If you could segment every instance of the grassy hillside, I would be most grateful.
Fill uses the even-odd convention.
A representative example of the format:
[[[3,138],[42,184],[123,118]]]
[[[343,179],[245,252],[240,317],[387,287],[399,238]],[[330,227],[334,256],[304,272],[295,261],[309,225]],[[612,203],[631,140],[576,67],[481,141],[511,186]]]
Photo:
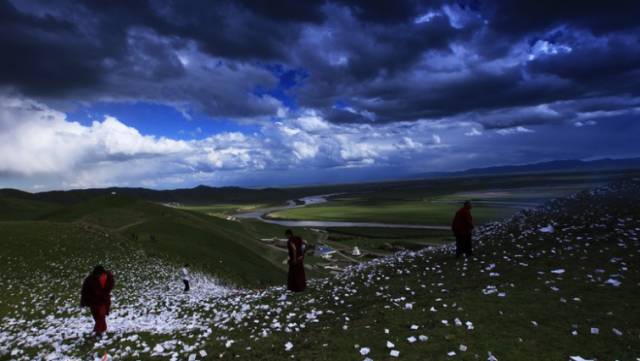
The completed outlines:
[[[89,225],[95,225],[121,234],[142,249],[152,255],[164,258],[176,264],[188,263],[197,268],[237,284],[252,286],[276,284],[282,282],[285,269],[283,265],[265,256],[265,246],[259,243],[254,235],[249,232],[238,222],[232,222],[192,212],[167,207],[120,195],[108,195],[95,198],[63,208],[47,216],[46,220],[61,222],[76,222]]]
[[[390,360],[390,350],[399,351],[402,360],[462,360],[491,359],[490,354],[500,360],[566,360],[571,356],[581,356],[587,359],[634,359],[640,355],[640,315],[628,312],[634,308],[640,283],[640,271],[634,265],[640,261],[640,182],[635,181],[581,193],[533,211],[523,212],[502,223],[488,225],[478,232],[475,258],[455,261],[449,248],[402,253],[355,267],[335,277],[315,284],[312,292],[285,298],[278,289],[258,299],[239,321],[229,320],[226,326],[235,328],[225,336],[235,341],[227,349],[224,340],[211,340],[210,353],[229,359],[236,357],[247,360],[275,360],[288,358],[322,360],[363,360],[360,350],[375,360]],[[250,324],[248,335],[245,328],[236,328],[243,324]],[[285,346],[289,341],[293,347],[288,352]],[[259,308],[257,304],[269,304],[267,308]],[[242,310],[239,302],[234,309]]]
[[[8,196],[0,195],[0,220],[28,220],[40,218],[58,209],[59,205],[33,200],[20,198],[16,198]]]
[[[283,237],[284,227],[269,225],[260,225],[252,222],[242,223],[228,221],[197,212],[168,207],[118,194],[108,194],[68,205],[63,205],[24,199],[0,197],[0,203],[7,205],[0,213],[0,220],[45,220],[52,223],[57,222],[82,224],[89,228],[95,228],[118,233],[149,254],[166,259],[174,264],[188,263],[201,270],[235,284],[244,286],[261,287],[282,283],[286,275],[286,264],[281,263],[286,257],[286,253],[268,246],[258,241],[260,238],[275,237]],[[315,239],[315,235],[302,231],[301,234],[311,241]],[[313,270],[312,275],[318,274]]]
[[[634,311],[640,280],[640,207],[640,180],[630,180],[561,199],[535,210],[520,212],[504,222],[489,224],[476,231],[474,258],[455,260],[449,247],[427,248],[414,252],[403,252],[349,268],[336,276],[311,282],[309,291],[291,296],[281,286],[258,291],[227,291],[214,287],[202,274],[202,287],[188,297],[170,288],[178,281],[173,264],[142,251],[120,232],[95,230],[83,224],[38,222],[0,222],[0,231],[11,252],[0,254],[0,271],[12,277],[0,279],[4,291],[0,298],[0,360],[62,359],[66,356],[84,360],[106,351],[118,360],[236,359],[249,360],[365,360],[396,360],[389,352],[398,351],[400,360],[568,360],[570,355],[599,360],[633,360],[640,356],[640,316]],[[105,246],[117,256],[101,259],[116,271],[122,285],[115,292],[114,312],[109,318],[111,330],[107,338],[96,342],[83,336],[91,328],[86,312],[74,306],[83,271],[99,260]],[[207,217],[184,212],[185,217]]]
[[[187,298],[183,292],[177,265],[152,257],[130,241],[117,233],[80,224],[39,221],[0,222],[1,245],[0,262],[0,326],[0,360],[89,360],[111,350],[107,339],[99,341],[89,338],[92,326],[89,310],[79,307],[79,292],[83,279],[97,263],[113,271],[116,283],[113,293],[113,308],[109,318],[110,338],[115,338],[114,334],[135,334],[139,342],[148,342],[167,334],[172,338],[191,329],[205,327],[194,320],[194,312],[183,312],[191,302],[206,299],[209,303],[230,291],[209,276],[197,271],[192,272],[192,292]],[[118,340],[123,349],[134,341]]]

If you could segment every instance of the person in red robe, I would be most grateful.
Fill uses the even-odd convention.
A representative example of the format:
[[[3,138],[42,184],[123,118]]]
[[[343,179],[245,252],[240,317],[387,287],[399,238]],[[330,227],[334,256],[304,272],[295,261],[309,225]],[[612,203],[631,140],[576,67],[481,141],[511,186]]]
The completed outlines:
[[[459,258],[463,253],[468,257],[472,256],[472,231],[474,227],[471,212],[472,206],[470,201],[465,201],[463,207],[458,210],[455,215],[451,227],[456,239],[456,258]]]
[[[287,246],[289,255],[288,288],[289,290],[295,292],[300,292],[306,290],[306,277],[304,267],[304,260],[305,248],[306,246],[304,242],[300,237],[294,236],[292,230],[287,230],[284,234],[288,237]]]
[[[114,286],[114,279],[112,273],[108,271],[101,265],[97,265],[89,275],[85,279],[82,286],[80,303],[82,307],[89,307],[95,323],[93,330],[97,336],[101,335],[107,330],[106,317],[109,313],[111,304],[111,292]]]

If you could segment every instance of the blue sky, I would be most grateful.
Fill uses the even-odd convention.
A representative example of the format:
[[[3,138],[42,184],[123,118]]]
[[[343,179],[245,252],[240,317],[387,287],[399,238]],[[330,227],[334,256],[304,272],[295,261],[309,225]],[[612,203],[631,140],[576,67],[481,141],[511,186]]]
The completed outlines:
[[[133,127],[143,134],[186,140],[204,138],[208,136],[226,132],[232,132],[253,133],[259,129],[256,124],[246,123],[241,123],[231,119],[213,119],[206,114],[190,111],[186,109],[177,109],[168,105],[145,102],[117,103],[100,102],[78,107],[66,113],[67,117],[89,127],[93,121],[101,121],[106,116],[112,116],[128,126]]]
[[[207,185],[272,186],[366,181],[399,178],[418,173],[461,170],[469,168],[568,159],[624,158],[640,156],[638,145],[640,131],[640,27],[635,16],[640,10],[638,1],[620,1],[613,7],[596,1],[574,6],[569,2],[550,3],[528,0],[516,2],[402,1],[314,1],[265,7],[253,1],[225,2],[124,2],[103,6],[71,0],[51,1],[3,1],[0,6],[0,38],[5,52],[0,61],[0,186],[34,190],[119,186],[174,188]]]

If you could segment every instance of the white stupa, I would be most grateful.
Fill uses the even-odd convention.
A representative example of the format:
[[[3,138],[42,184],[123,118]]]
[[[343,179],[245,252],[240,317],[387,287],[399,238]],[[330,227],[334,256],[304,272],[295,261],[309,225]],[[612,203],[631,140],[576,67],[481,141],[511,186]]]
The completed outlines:
[[[352,254],[352,256],[361,256],[362,254],[358,247],[356,245],[353,249]]]

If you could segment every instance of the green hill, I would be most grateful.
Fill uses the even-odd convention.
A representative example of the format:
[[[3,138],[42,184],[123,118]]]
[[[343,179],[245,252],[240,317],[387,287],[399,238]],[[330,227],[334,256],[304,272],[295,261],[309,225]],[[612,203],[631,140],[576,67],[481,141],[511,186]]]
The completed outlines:
[[[251,286],[278,284],[282,282],[285,268],[272,258],[268,249],[257,241],[257,236],[247,230],[242,224],[200,214],[168,207],[120,195],[107,195],[98,197],[62,208],[46,216],[46,221],[71,222],[100,227],[120,234],[151,255],[165,258],[176,264],[188,263],[197,268],[237,284]]]
[[[634,360],[640,353],[640,316],[632,312],[640,284],[640,272],[637,267],[640,254],[640,180],[634,180],[579,193],[574,196],[554,201],[536,210],[524,211],[506,221],[485,226],[477,233],[475,256],[468,260],[454,260],[450,248],[427,249],[417,252],[405,252],[354,267],[335,277],[318,282],[309,293],[285,298],[279,289],[257,300],[239,321],[231,320],[227,325],[230,329],[245,324],[255,326],[229,331],[227,337],[235,341],[228,349],[223,342],[211,339],[210,353],[229,358],[238,357],[244,360],[276,360],[290,358],[309,360],[361,360],[368,357],[374,360],[391,360],[390,351],[397,350],[401,360],[492,360],[491,355],[499,360],[568,360],[570,356],[580,356],[586,359]],[[243,306],[238,302],[228,312],[241,312]],[[268,308],[258,308],[258,304],[269,304]],[[289,342],[293,346],[288,352],[285,345]]]
[[[504,222],[484,225],[475,236],[475,257],[455,260],[449,247],[426,248],[415,252],[402,252],[349,268],[336,276],[311,282],[307,293],[292,295],[279,286],[259,291],[217,291],[201,273],[203,286],[188,296],[161,285],[178,283],[175,267],[160,254],[156,257],[147,251],[152,249],[127,237],[128,230],[161,229],[164,222],[174,222],[187,228],[166,235],[177,238],[207,216],[178,211],[132,227],[123,233],[81,223],[0,222],[0,232],[9,252],[0,254],[0,271],[11,276],[0,280],[3,293],[0,297],[0,360],[63,359],[90,359],[106,351],[117,360],[237,359],[246,360],[426,360],[568,360],[571,355],[591,359],[635,360],[640,354],[640,318],[634,310],[640,282],[640,216],[640,179],[619,182],[553,201],[537,209],[520,212]],[[91,323],[86,312],[75,305],[82,272],[108,252],[105,261],[116,271],[120,286],[114,293],[114,311],[109,317],[110,337],[96,342],[85,338]],[[230,237],[248,226],[239,224],[218,233]],[[398,358],[391,356],[392,350],[400,353]]]
[[[0,220],[30,220],[42,217],[58,209],[60,207],[55,204],[30,199],[20,198],[15,198],[7,195],[3,192],[0,196]]]

